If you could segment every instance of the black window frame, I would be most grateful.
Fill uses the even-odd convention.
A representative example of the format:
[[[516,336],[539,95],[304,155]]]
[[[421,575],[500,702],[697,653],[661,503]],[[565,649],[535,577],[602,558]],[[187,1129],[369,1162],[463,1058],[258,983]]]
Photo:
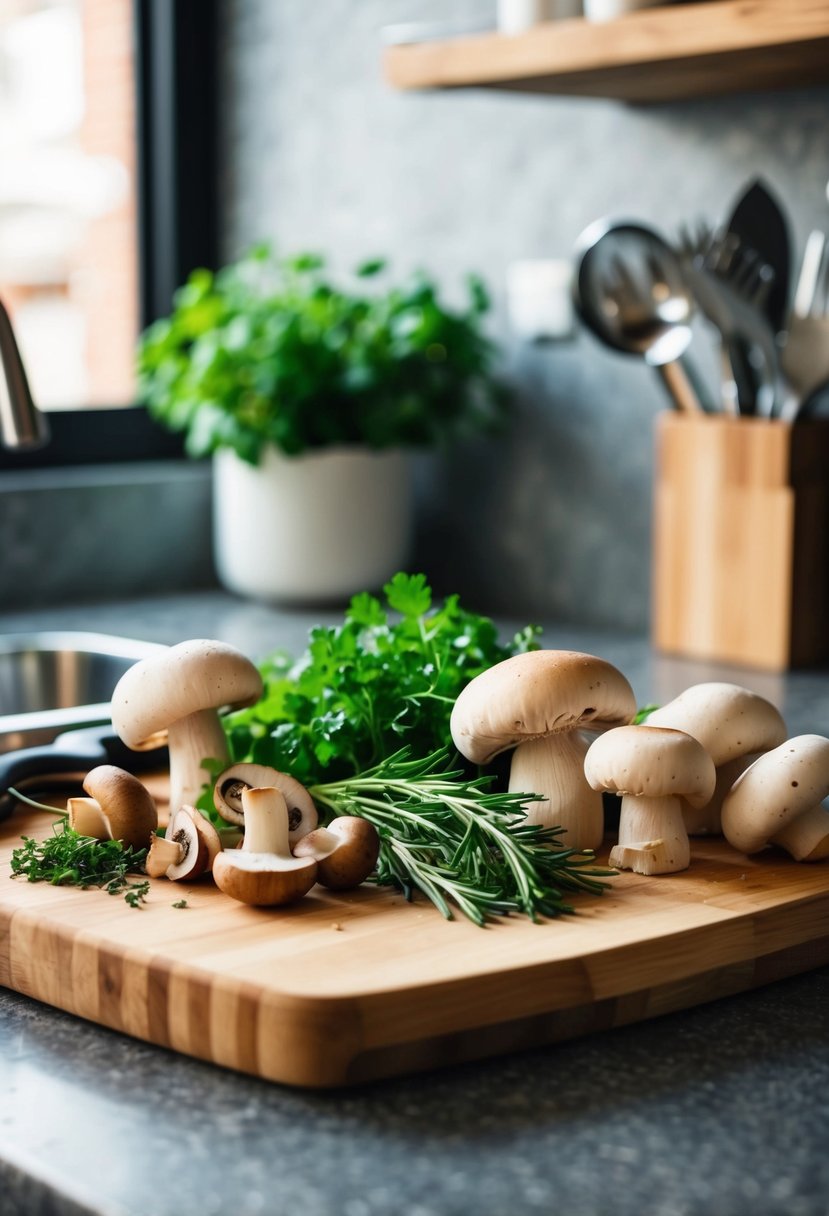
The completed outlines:
[[[133,0],[134,41],[136,57],[136,106],[139,317],[141,328],[169,312],[174,291],[195,267],[216,267],[218,251],[218,0]],[[175,458],[183,454],[182,438],[161,428],[140,404],[117,407],[58,410],[47,414],[52,438],[46,446],[32,452],[0,447],[0,470]]]

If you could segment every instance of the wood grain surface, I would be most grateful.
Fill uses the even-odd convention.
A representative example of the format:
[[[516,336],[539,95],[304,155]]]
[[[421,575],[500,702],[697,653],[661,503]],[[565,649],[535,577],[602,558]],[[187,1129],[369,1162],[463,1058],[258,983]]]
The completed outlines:
[[[829,637],[825,625],[829,609],[829,565],[824,558],[829,527],[829,424],[825,419],[805,421],[793,426],[779,420],[728,417],[721,415],[682,416],[665,412],[658,417],[654,513],[652,630],[654,645],[660,650],[776,671],[829,660]]]
[[[692,867],[683,874],[654,878],[620,874],[601,898],[577,897],[577,914],[538,926],[516,917],[481,931],[463,919],[447,922],[425,901],[408,904],[398,894],[369,887],[338,896],[319,888],[291,909],[260,910],[234,904],[205,879],[190,885],[154,880],[145,907],[134,911],[120,897],[11,879],[9,857],[21,834],[43,835],[51,829],[48,814],[20,811],[0,826],[0,984],[71,1013],[181,1053],[279,1082],[314,1087],[342,1086],[555,1041],[664,1014],[829,963],[829,864],[799,865],[777,852],[746,860],[721,840],[694,842]],[[186,897],[186,910],[171,906]]]
[[[387,47],[385,54],[385,74],[390,84],[401,89],[492,87],[547,93],[618,98],[633,102],[649,102],[825,82],[829,74],[829,12],[825,0],[720,0],[716,3],[699,3],[643,9],[604,24],[577,19],[544,22],[518,34],[492,33]]]

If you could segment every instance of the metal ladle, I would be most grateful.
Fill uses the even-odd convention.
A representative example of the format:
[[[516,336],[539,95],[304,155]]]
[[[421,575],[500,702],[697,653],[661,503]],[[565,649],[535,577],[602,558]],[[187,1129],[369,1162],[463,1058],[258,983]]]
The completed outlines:
[[[692,338],[690,324],[695,307],[673,250],[657,233],[640,224],[598,222],[584,232],[578,243],[574,290],[576,307],[584,322],[605,345],[622,352],[638,355],[658,371],[677,408],[686,412],[702,412],[704,393],[700,393],[699,380],[683,359]]]

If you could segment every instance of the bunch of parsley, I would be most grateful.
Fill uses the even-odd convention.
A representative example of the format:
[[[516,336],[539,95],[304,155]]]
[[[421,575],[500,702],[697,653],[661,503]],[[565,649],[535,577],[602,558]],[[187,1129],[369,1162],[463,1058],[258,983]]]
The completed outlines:
[[[375,825],[382,840],[376,881],[396,886],[408,896],[417,888],[448,918],[453,905],[479,925],[496,916],[520,910],[533,919],[571,910],[562,897],[565,890],[602,890],[591,854],[578,854],[561,846],[560,831],[525,824],[525,804],[535,796],[494,790],[492,779],[471,772],[451,746],[449,719],[456,696],[473,677],[511,655],[538,648],[538,628],[529,626],[502,645],[492,620],[463,609],[456,595],[435,606],[425,576],[398,574],[385,586],[386,606],[368,593],[354,597],[341,625],[312,629],[307,650],[297,661],[280,652],[262,664],[266,695],[255,705],[224,720],[234,761],[252,761],[289,772],[308,787],[325,820],[341,815],[361,815]]]
[[[364,593],[353,598],[341,626],[312,628],[306,653],[296,661],[279,652],[264,663],[265,696],[254,707],[236,713],[226,720],[232,755],[287,771],[305,784],[339,779],[373,767],[405,746],[419,758],[448,746],[451,707],[462,688],[476,675],[513,654],[538,648],[538,627],[527,627],[504,646],[491,619],[463,610],[456,595],[448,597],[442,605],[433,608],[432,593],[423,575],[400,574],[385,586],[388,612],[376,597]]]

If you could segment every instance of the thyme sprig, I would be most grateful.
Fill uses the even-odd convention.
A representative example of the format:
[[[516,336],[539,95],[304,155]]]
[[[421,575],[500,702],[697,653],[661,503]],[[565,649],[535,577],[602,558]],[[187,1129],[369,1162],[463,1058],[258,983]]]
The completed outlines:
[[[94,887],[103,889],[113,896],[122,895],[130,907],[139,908],[149,890],[149,881],[130,882],[130,876],[142,873],[146,850],[137,850],[117,840],[98,840],[82,835],[62,821],[53,826],[52,835],[43,840],[22,836],[22,845],[12,852],[11,867],[13,876],[25,876],[29,882],[45,881],[55,885],[74,886],[83,889]]]
[[[565,898],[565,892],[601,892],[612,872],[596,866],[593,852],[579,852],[561,845],[562,829],[526,824],[526,804],[538,796],[492,791],[490,777],[467,778],[461,769],[452,769],[448,749],[440,750],[422,758],[413,758],[410,748],[403,748],[367,771],[340,780],[311,786],[312,797],[328,816],[360,815],[375,825],[382,841],[375,882],[396,886],[409,899],[416,888],[426,895],[448,920],[453,918],[452,904],[479,926],[494,918],[521,911],[535,922],[574,910]]]

